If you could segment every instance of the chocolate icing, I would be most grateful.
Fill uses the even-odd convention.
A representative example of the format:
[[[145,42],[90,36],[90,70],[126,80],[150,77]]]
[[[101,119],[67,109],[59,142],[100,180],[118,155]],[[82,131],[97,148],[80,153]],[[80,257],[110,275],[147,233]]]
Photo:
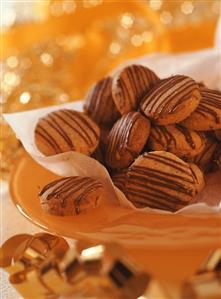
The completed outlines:
[[[88,177],[69,177],[67,178],[63,178],[59,180],[57,180],[45,186],[39,194],[39,196],[44,196],[45,192],[49,191],[49,192],[46,197],[46,201],[51,201],[49,200],[55,199],[59,200],[61,208],[65,208],[67,204],[67,200],[70,200],[70,196],[74,203],[75,213],[79,215],[79,208],[83,200],[85,200],[88,194],[92,191],[102,187],[101,183]]]
[[[85,142],[88,147],[94,147],[95,144],[99,137],[96,131],[93,126],[97,126],[91,121],[90,121],[89,117],[80,112],[72,110],[66,109],[55,111],[50,113],[44,117],[42,117],[37,125],[35,130],[35,134],[40,136],[53,150],[56,154],[62,152],[62,146],[58,142],[56,138],[55,132],[62,138],[67,145],[67,147],[71,152],[71,150],[77,150],[72,136],[71,140],[71,134],[64,128],[68,126],[74,132]],[[49,126],[52,129],[50,130],[45,129]],[[44,123],[48,125],[44,127]]]
[[[174,113],[179,105],[188,100],[189,100],[192,95],[192,92],[196,89],[198,89],[198,87],[194,80],[185,76],[177,75],[170,78],[162,80],[159,84],[152,88],[149,93],[146,94],[141,103],[141,108],[144,113],[148,113],[160,115],[164,113]]]
[[[142,159],[140,156],[140,162],[135,161],[129,169],[128,174],[128,178],[126,184],[126,194],[131,201],[138,207],[143,207],[147,206],[149,207],[174,211],[184,206],[190,202],[196,192],[195,184],[196,182],[195,172],[194,176],[188,164],[180,160],[180,161],[174,156],[175,160],[167,155],[163,155],[163,152],[151,152],[143,154],[143,158],[151,161],[142,163]],[[152,160],[158,165],[155,170]]]

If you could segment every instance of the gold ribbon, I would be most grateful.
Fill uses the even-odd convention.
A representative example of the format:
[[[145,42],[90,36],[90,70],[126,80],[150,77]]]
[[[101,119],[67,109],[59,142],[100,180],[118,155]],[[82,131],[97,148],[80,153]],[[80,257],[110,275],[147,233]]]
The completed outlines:
[[[133,264],[123,252],[121,248],[115,244],[106,244],[90,245],[83,242],[78,242],[75,247],[70,248],[67,242],[63,238],[45,233],[41,233],[33,235],[23,234],[14,236],[5,242],[0,250],[0,266],[9,273],[9,281],[24,298],[42,298],[53,299],[63,295],[73,296],[79,298],[92,298],[119,299],[174,299],[178,296],[182,299],[203,299],[220,298],[221,290],[221,249],[214,250],[194,275],[184,282],[179,294],[175,292],[173,286],[167,287],[161,285],[148,274],[142,271],[137,265]]]
[[[151,279],[149,275],[142,271],[125,257],[122,258],[120,247],[112,244],[102,245],[97,245],[85,248],[85,244],[80,242],[73,248],[69,248],[68,244],[63,238],[44,233],[40,233],[33,236],[25,234],[15,236],[6,241],[1,248],[0,253],[0,266],[6,270],[9,274],[9,281],[24,298],[57,298],[61,295],[67,295],[72,294],[86,297],[95,294],[100,298],[109,298],[130,299],[135,299],[142,295]]]

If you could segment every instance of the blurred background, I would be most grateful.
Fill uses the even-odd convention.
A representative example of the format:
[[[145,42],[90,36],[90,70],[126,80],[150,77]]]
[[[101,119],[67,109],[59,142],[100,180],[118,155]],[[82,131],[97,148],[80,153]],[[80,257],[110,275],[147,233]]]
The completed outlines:
[[[73,100],[82,98],[91,84],[104,76],[119,64],[126,60],[156,52],[175,53],[213,47],[214,37],[221,6],[221,0],[194,0],[190,1],[176,0],[110,0],[43,0],[21,1],[1,0],[1,81],[0,104],[2,112],[14,112],[67,102]],[[8,178],[12,162],[20,151],[19,142],[1,117],[0,121],[1,129],[0,146],[1,168],[1,177]]]

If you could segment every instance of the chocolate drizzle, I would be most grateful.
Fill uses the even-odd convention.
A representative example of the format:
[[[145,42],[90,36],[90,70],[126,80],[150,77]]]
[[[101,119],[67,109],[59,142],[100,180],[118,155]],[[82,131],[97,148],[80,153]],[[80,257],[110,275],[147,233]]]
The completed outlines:
[[[141,99],[148,90],[155,84],[159,81],[159,79],[154,72],[147,68],[143,66],[139,65],[130,65],[132,66],[125,67],[114,79],[112,93],[114,101],[117,107],[121,114],[124,114],[132,110],[136,110]]]
[[[142,150],[148,136],[149,132],[149,121],[145,118],[138,112],[130,112],[126,114],[119,120],[117,122],[109,133],[107,145],[105,158],[108,165],[113,166],[121,160],[125,158],[125,153],[127,153],[131,156],[130,161],[123,162],[128,165],[118,166],[116,167],[127,167],[139,154]],[[146,132],[144,132],[144,140],[143,145],[140,149],[135,151],[133,146],[133,142],[132,129],[136,126],[137,122],[144,122],[146,125]],[[138,124],[137,126],[138,130],[140,129]],[[134,131],[133,134],[137,134]]]
[[[112,94],[112,79],[111,77],[107,77],[102,80],[98,81],[98,83],[91,88],[93,89],[91,89],[86,97],[85,101],[84,108],[88,115],[90,115],[95,122],[101,125],[107,126],[109,127],[113,125],[113,124],[120,116],[113,101]]]
[[[194,131],[186,128],[179,125],[172,125],[164,126],[152,125],[149,140],[149,146],[151,150],[163,150],[168,151],[182,158],[192,157],[195,156],[201,152],[205,146],[205,142],[206,140],[205,135],[201,132]]]
[[[46,196],[44,200],[44,204],[48,203],[49,206],[51,201],[58,201],[60,208],[65,209],[68,205],[74,208],[73,209],[72,214],[79,214],[81,205],[85,203],[86,200],[89,201],[89,195],[92,191],[101,189],[103,184],[89,177],[66,177],[68,178],[63,178],[59,180],[54,181],[45,186],[39,194],[40,198]],[[100,193],[98,191],[98,199]]]
[[[206,89],[202,88],[201,91],[202,99],[200,103],[195,112],[205,116],[210,115],[214,120],[217,124],[221,123],[221,93],[217,91]],[[194,113],[193,115],[190,117],[194,117]],[[218,109],[219,113],[217,111]]]
[[[35,130],[35,134],[40,137],[40,141],[37,137],[35,142],[41,151],[41,140],[43,140],[45,145],[51,148],[50,149],[51,154],[55,154],[60,153],[66,151],[70,151],[74,150],[78,151],[79,144],[85,143],[86,151],[90,151],[92,147],[95,148],[99,138],[98,134],[99,130],[95,123],[87,116],[80,112],[72,110],[66,109],[55,111],[50,113],[44,117],[41,118],[38,123]]]
[[[197,148],[196,147],[196,145],[193,139],[190,131],[186,128],[176,125],[176,129],[180,131],[184,136],[186,141],[191,147],[193,149]]]
[[[198,106],[191,115],[182,122],[182,125],[188,128],[191,128],[197,130],[208,130],[217,129],[221,128],[221,92],[213,90],[210,90],[206,88],[201,88],[200,90],[202,97],[202,98]]]
[[[150,152],[145,154],[133,163],[128,172],[128,178],[126,184],[126,194],[131,201],[138,207],[143,207],[147,206],[149,207],[174,211],[186,205],[190,201],[196,192],[195,183],[195,179],[188,164],[179,159],[174,156],[164,155],[164,152]],[[150,162],[145,161],[146,159]]]
[[[194,90],[198,90],[198,87],[194,80],[185,76],[178,75],[162,80],[159,84],[155,85],[143,98],[141,104],[141,110],[148,116],[155,118],[160,116],[164,114],[168,114],[176,112],[177,108],[186,101],[191,99]]]

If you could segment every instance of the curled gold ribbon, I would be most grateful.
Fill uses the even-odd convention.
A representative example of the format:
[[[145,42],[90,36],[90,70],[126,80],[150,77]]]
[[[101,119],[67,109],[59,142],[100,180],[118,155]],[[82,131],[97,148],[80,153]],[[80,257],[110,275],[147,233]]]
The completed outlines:
[[[89,246],[84,243],[79,242],[77,246],[73,248],[69,248],[68,244],[63,238],[44,233],[40,233],[33,236],[24,234],[15,236],[6,241],[1,248],[0,253],[0,266],[6,270],[9,274],[9,281],[24,298],[56,298],[61,295],[66,295],[73,294],[81,296],[91,296],[91,294],[97,294],[99,298],[108,298],[109,294],[113,299],[134,299],[143,294],[151,278],[148,274],[140,270],[125,257],[122,258],[121,251],[119,247],[114,244]]]
[[[196,274],[185,281],[180,292],[174,292],[173,286],[169,287],[162,286],[148,274],[142,271],[138,266],[131,262],[118,245],[114,244],[97,244],[93,245],[82,242],[78,242],[75,247],[70,248],[64,238],[45,233],[41,233],[33,235],[23,234],[17,235],[11,238],[4,243],[0,250],[0,266],[9,273],[9,281],[24,298],[49,299],[59,298],[59,296],[69,296],[69,298],[90,298],[93,294],[93,298],[112,299],[177,299],[178,296],[183,299],[202,299],[220,298],[221,290],[221,250],[217,249],[209,256],[196,273]]]

